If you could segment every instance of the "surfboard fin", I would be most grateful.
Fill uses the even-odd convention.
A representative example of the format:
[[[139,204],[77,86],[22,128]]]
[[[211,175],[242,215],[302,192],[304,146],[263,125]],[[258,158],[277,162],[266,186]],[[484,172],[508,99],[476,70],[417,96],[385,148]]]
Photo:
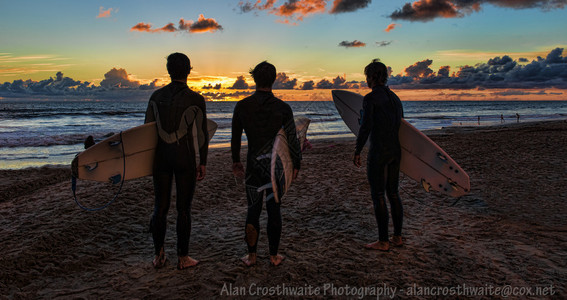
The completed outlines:
[[[109,146],[114,147],[119,145],[123,142],[120,140],[118,141],[111,141],[109,142]]]
[[[85,165],[85,168],[88,170],[86,171],[91,171],[95,170],[98,166],[98,162],[96,163],[95,164],[91,166],[87,165]]]
[[[421,181],[422,187],[423,187],[425,191],[429,193],[430,192],[431,184],[426,181],[427,180],[423,179]]]
[[[120,183],[122,178],[121,174],[116,174],[118,175],[115,175],[109,178],[109,180],[112,184],[116,184]]]

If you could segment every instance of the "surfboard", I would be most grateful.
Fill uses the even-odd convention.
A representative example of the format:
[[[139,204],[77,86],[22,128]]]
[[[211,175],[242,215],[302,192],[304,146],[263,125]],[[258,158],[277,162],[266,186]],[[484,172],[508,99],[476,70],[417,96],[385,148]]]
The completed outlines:
[[[454,197],[459,197],[467,194],[470,190],[470,180],[468,174],[440,147],[428,137],[404,119],[403,118],[399,131],[400,142],[402,149],[402,156],[400,166],[400,170],[409,177],[421,184],[424,189],[428,192],[432,190]],[[362,109],[363,96],[359,94],[348,91],[340,90],[333,90],[332,95],[334,103],[343,120],[349,129],[357,136],[360,128],[360,121]]]
[[[275,138],[271,154],[270,168],[271,182],[264,186],[259,188],[258,191],[270,188],[272,189],[272,193],[266,196],[266,201],[270,200],[273,197],[276,203],[279,203],[289,189],[292,183],[293,171],[293,164],[285,131],[280,129]],[[302,151],[306,138],[307,130],[311,120],[303,116],[299,116],[294,118],[297,136]]]
[[[72,163],[72,172],[75,177],[80,179],[93,181],[119,183],[123,177],[125,181],[151,175],[153,171],[153,162],[158,139],[157,127],[155,122],[151,122],[124,131],[114,135],[94,145],[76,156]],[[208,134],[210,140],[216,131],[218,126],[214,121],[207,119]],[[196,136],[196,125],[191,132]],[[198,146],[196,142],[194,146],[198,155]]]

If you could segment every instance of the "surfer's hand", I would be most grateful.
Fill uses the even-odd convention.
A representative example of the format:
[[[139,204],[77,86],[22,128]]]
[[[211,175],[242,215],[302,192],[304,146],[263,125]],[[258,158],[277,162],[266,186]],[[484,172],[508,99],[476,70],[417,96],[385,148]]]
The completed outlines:
[[[233,163],[232,168],[233,175],[239,178],[244,178],[244,168],[241,162],[235,162],[237,163]]]
[[[200,181],[204,179],[206,174],[206,166],[202,165],[199,165],[196,170],[197,176],[197,181]]]
[[[295,181],[297,179],[299,171],[298,169],[295,169],[293,170],[292,181]]]
[[[361,160],[360,155],[354,155],[353,162],[356,167],[360,168],[361,166]]]

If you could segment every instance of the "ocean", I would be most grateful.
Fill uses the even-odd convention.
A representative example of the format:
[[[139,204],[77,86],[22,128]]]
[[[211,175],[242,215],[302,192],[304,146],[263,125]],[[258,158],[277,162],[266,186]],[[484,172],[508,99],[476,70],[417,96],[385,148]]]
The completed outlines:
[[[106,101],[52,100],[0,99],[0,169],[18,169],[48,165],[69,165],[75,155],[83,149],[83,141],[90,134],[99,142],[109,135],[143,124],[147,101]],[[431,130],[454,126],[475,126],[484,125],[502,124],[501,114],[504,118],[504,123],[517,123],[516,113],[520,115],[520,122],[567,119],[567,101],[403,101],[405,119],[421,130]],[[332,101],[288,101],[295,115],[304,115],[312,120],[308,133],[308,139],[312,140],[333,138],[354,137],[337,112]],[[228,147],[230,142],[232,112],[237,102],[207,102],[207,113],[209,118],[217,122],[219,127],[211,142],[211,148]]]

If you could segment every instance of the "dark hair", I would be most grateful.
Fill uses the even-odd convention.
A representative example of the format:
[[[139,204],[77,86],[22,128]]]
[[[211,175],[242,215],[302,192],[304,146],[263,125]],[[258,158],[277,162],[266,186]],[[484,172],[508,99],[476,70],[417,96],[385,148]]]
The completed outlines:
[[[167,69],[171,79],[186,79],[189,74],[191,69],[192,69],[191,64],[189,58],[185,54],[179,53],[171,53],[167,58]]]
[[[385,64],[384,64],[378,59],[374,59],[371,63],[366,66],[364,70],[364,74],[380,85],[384,85],[387,83],[388,77],[388,70]]]
[[[266,61],[263,61],[257,65],[254,69],[250,70],[250,74],[251,74],[257,87],[264,88],[271,88],[276,79],[276,70],[275,66],[271,64]]]

